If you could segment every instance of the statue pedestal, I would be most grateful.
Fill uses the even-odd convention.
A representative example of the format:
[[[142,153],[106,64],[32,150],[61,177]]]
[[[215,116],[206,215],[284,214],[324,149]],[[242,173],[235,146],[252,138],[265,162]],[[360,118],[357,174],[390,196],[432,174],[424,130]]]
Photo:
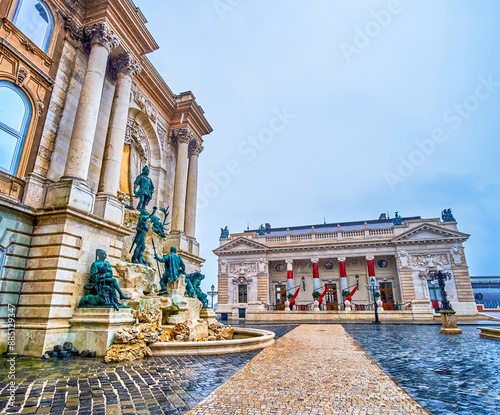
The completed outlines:
[[[122,327],[134,324],[135,320],[129,308],[120,308],[118,311],[113,308],[97,308],[76,308],[71,319],[68,321],[71,325],[69,339],[78,350],[85,350],[96,351],[97,355],[101,356],[105,355],[107,349],[112,343],[115,333]]]
[[[200,318],[203,320],[207,321],[209,325],[217,322],[216,318],[216,314],[212,308],[202,308],[200,312]]]
[[[440,331],[444,334],[461,334],[463,331],[459,329],[457,325],[455,311],[453,310],[441,310],[442,327]]]

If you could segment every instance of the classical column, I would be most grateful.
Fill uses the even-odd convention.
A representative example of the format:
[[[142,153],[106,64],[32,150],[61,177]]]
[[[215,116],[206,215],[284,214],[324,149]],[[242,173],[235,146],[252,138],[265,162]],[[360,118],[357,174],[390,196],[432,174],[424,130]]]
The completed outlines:
[[[287,265],[287,295],[291,293],[293,294],[294,283],[293,278],[293,260],[285,260],[285,261]]]
[[[377,287],[377,291],[379,290],[375,275],[374,260],[374,256],[372,255],[366,255],[367,265],[368,270],[369,282],[370,285],[374,285]]]
[[[91,43],[89,59],[76,112],[64,173],[59,184],[50,189],[47,195],[46,206],[56,206],[69,204],[82,210],[90,212],[93,207],[94,197],[86,182],[91,159],[93,143],[97,125],[98,114],[101,101],[104,82],[109,52],[121,43],[110,28],[105,20],[89,27],[85,28],[85,36]]]
[[[197,197],[198,175],[198,161],[201,151],[203,151],[203,146],[198,141],[194,140],[189,144],[189,163],[187,181],[187,189],[186,200],[184,231],[187,237],[195,238],[196,217]]]
[[[91,47],[90,54],[75,118],[64,175],[65,178],[73,178],[86,181],[97,122],[108,58],[110,51],[119,45],[119,41],[104,20],[85,30],[86,34],[91,40]]]
[[[189,142],[191,141],[191,135],[187,128],[180,128],[173,131],[173,136],[177,141],[177,155],[174,187],[173,208],[172,231],[184,233],[186,196],[187,186],[188,149]]]
[[[130,53],[125,53],[113,59],[112,63],[117,75],[117,81],[111,110],[109,127],[107,137],[98,191],[95,204],[94,213],[104,218],[121,224],[123,216],[123,206],[116,198],[119,187],[119,183],[125,135],[127,124],[132,78],[142,70],[141,66],[137,62]]]
[[[313,267],[313,291],[319,291],[320,289],[319,269],[318,268],[319,259],[317,258],[313,258],[315,259],[311,259]]]
[[[340,280],[341,292],[345,291],[343,290],[348,290],[348,285],[347,278],[345,260],[346,262],[346,257],[338,257],[339,266],[340,274]]]

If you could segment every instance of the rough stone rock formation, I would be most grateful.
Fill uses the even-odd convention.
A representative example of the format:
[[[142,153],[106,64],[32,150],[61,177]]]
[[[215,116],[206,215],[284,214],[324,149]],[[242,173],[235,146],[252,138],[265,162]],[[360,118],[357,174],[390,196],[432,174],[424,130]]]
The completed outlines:
[[[147,356],[152,356],[152,352],[144,340],[135,339],[130,342],[126,344],[114,344],[108,349],[104,358],[105,362],[130,362],[137,359],[141,359]]]
[[[217,322],[209,325],[208,330],[208,340],[232,340],[234,333],[234,328],[222,324]]]

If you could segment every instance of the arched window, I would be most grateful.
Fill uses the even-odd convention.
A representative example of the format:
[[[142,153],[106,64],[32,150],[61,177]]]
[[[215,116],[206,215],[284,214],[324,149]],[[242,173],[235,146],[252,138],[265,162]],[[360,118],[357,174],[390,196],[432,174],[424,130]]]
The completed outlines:
[[[27,97],[22,90],[13,84],[7,81],[0,81],[0,169],[14,175],[17,168],[23,144],[28,126],[31,116],[31,107]]]
[[[54,23],[52,15],[47,5],[42,0],[19,0],[15,12],[13,19],[13,23],[36,45],[46,53],[48,46]]]

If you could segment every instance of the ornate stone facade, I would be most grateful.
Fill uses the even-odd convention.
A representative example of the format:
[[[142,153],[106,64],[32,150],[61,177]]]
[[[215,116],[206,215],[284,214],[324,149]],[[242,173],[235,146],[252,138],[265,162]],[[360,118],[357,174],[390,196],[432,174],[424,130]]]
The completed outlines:
[[[401,223],[397,225],[382,215],[380,219],[376,220],[273,229],[270,225],[266,225],[264,233],[257,229],[231,235],[220,240],[220,246],[213,251],[219,258],[219,294],[218,313],[234,318],[241,316],[241,309],[248,310],[247,320],[277,320],[305,318],[303,314],[282,314],[289,295],[297,293],[295,304],[297,310],[313,310],[313,290],[325,294],[322,306],[325,313],[333,313],[329,318],[372,318],[371,313],[356,315],[374,303],[367,286],[374,282],[381,295],[383,311],[387,314],[386,318],[401,319],[433,319],[433,310],[439,307],[440,294],[432,282],[432,273],[442,269],[453,276],[447,283],[447,292],[458,315],[475,315],[476,311],[462,243],[468,239],[469,235],[459,232],[456,222],[444,222],[439,219],[423,219],[419,217],[399,218]],[[342,293],[347,290],[351,293],[358,283],[350,303],[351,311],[344,311]],[[343,317],[334,317],[335,313],[340,313]]]
[[[1,326],[0,349],[6,351],[8,303],[16,307],[16,353],[36,356],[70,338],[70,320],[80,298],[96,248],[105,250],[113,268],[120,261],[133,231],[124,218],[125,205],[131,204],[132,184],[139,170],[148,164],[155,189],[151,205],[167,207],[189,220],[166,237],[166,250],[173,244],[184,259],[188,272],[198,271],[203,262],[195,236],[197,168],[204,136],[213,131],[191,93],[173,94],[144,55],[159,48],[146,26],[141,12],[129,0],[103,1],[76,0],[70,3],[46,0],[47,9],[52,15],[53,25],[47,28],[47,43],[37,43],[17,27],[15,7],[32,7],[32,3],[14,0],[0,3],[0,13],[3,20],[0,29],[0,88],[7,86],[24,98],[30,115],[15,167],[8,171],[0,165],[0,253],[5,256],[0,269]],[[168,132],[185,131],[193,145],[189,152],[187,142],[185,152],[178,152],[179,143],[167,142]],[[185,200],[174,209],[174,199]]]

